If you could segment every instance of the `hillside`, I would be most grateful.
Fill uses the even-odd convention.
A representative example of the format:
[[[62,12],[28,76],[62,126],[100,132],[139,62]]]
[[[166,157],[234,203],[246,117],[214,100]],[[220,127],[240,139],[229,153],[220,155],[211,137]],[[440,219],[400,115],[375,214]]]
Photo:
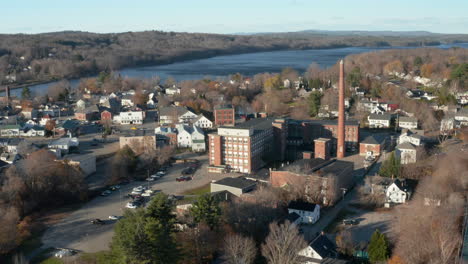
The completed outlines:
[[[468,42],[468,35],[432,35],[416,37],[412,36],[371,36],[310,34],[301,32],[258,35],[229,35],[194,33],[184,33],[153,31],[100,34],[85,32],[66,31],[60,32],[28,35],[24,34],[0,35],[0,84],[9,84],[14,85],[65,78],[74,78],[94,74],[100,71],[119,69],[125,67],[165,64],[177,61],[211,57],[217,55],[246,53],[250,52],[295,49],[328,48],[355,46],[409,46],[432,45],[443,43]]]

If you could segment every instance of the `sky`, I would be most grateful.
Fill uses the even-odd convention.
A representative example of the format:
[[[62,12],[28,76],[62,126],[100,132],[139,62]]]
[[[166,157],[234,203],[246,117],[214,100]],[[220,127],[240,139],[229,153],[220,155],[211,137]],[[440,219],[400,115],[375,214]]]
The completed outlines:
[[[468,0],[322,0],[153,0],[0,0],[1,11],[0,18],[0,33],[36,33],[75,30],[104,33],[134,31],[155,30],[185,32],[230,33],[278,32],[287,32],[314,29],[319,30],[358,30],[427,31],[439,33],[468,33]]]

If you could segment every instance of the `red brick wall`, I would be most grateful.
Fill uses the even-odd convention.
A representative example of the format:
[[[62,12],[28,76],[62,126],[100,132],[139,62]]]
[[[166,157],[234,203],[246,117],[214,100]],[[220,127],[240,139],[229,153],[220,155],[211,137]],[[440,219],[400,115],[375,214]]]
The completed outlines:
[[[219,126],[224,125],[234,125],[235,123],[235,112],[233,108],[229,109],[215,109],[214,112],[215,120],[215,124]]]
[[[381,147],[381,145],[377,144],[370,144],[360,143],[359,151],[360,155],[367,155],[365,154],[369,151],[372,151],[374,156],[380,155]]]
[[[87,120],[89,119],[89,115],[88,115],[84,113],[75,113],[75,118],[78,120]]]
[[[270,174],[271,185],[274,187],[279,187],[284,186],[284,185],[293,183],[296,184],[305,184],[306,177],[302,176],[298,176],[287,171],[271,171]]]
[[[321,141],[315,141],[315,158],[321,158],[325,160],[328,160],[330,157],[330,144],[328,140],[327,142]]]

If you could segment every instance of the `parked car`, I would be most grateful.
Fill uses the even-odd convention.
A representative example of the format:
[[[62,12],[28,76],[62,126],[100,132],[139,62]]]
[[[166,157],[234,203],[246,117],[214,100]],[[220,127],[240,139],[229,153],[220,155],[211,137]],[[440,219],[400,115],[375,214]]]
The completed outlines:
[[[150,177],[146,178],[146,181],[155,181],[155,178],[153,177]]]
[[[192,178],[188,176],[179,176],[181,177],[177,177],[176,180],[177,182],[190,181]]]
[[[134,209],[138,207],[137,204],[134,203],[134,202],[130,202],[126,204],[126,208],[133,209]]]
[[[66,256],[71,256],[77,253],[75,250],[69,249],[59,249],[54,255],[55,257],[59,258],[68,257]]]
[[[161,176],[157,174],[152,174],[154,175],[149,176],[155,180],[161,178]]]
[[[144,192],[141,190],[133,190],[131,193],[131,195],[140,195]]]
[[[355,219],[344,219],[343,222],[344,225],[358,225],[359,223],[359,221]]]
[[[166,174],[166,172],[161,170],[157,172],[156,175],[161,176],[165,176]]]
[[[102,192],[101,195],[102,196],[107,196],[111,194],[112,192],[110,190],[106,190]]]
[[[120,185],[116,185],[112,186],[109,188],[111,191],[115,191],[119,189],[120,189]]]
[[[104,225],[105,223],[103,220],[99,219],[95,219],[91,220],[92,225],[93,224],[100,225]]]
[[[111,216],[107,217],[111,220],[118,220],[122,218],[122,216],[109,215]]]
[[[189,175],[194,173],[195,169],[192,167],[189,167],[185,168],[183,171],[182,169],[182,174],[185,175]]]

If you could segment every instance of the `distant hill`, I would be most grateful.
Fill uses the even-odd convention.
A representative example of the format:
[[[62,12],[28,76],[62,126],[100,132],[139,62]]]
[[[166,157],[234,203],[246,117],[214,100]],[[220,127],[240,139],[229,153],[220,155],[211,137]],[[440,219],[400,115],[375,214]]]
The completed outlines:
[[[164,64],[185,60],[205,58],[221,55],[280,50],[299,50],[304,49],[354,47],[360,46],[373,47],[408,46],[414,47],[436,45],[447,43],[468,42],[468,35],[457,35],[437,34],[423,31],[405,32],[377,31],[373,32],[359,31],[324,31],[311,30],[307,31],[284,33],[265,33],[249,35],[233,35],[152,31],[99,34],[95,33],[74,31],[55,32],[39,34],[0,34],[0,85],[9,82],[13,85],[19,85],[37,82],[44,82],[64,78],[76,78],[95,74],[104,70],[115,70],[127,67]]]
[[[350,31],[342,30],[337,31],[325,30],[301,30],[303,31],[283,32],[269,32],[247,33],[238,33],[238,35],[291,35],[314,35],[337,36],[372,36],[379,37],[388,36],[395,37],[399,36],[408,37],[434,36],[447,35],[464,35],[462,34],[447,34],[435,33],[427,31],[366,31],[348,30]]]

